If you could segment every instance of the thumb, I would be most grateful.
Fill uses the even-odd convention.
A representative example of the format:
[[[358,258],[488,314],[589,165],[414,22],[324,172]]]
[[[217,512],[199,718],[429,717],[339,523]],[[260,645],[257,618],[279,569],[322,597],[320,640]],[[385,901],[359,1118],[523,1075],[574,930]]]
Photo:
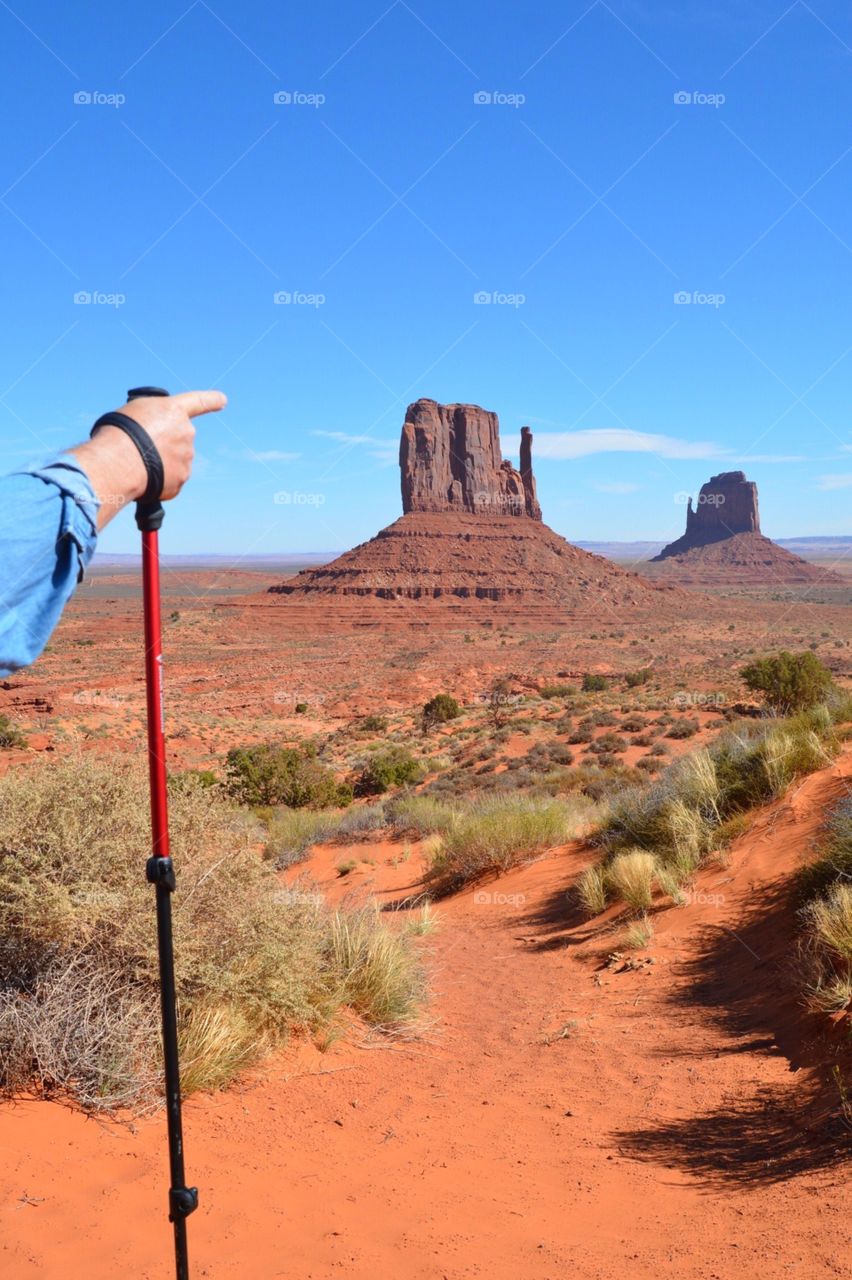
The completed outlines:
[[[227,397],[224,393],[217,390],[202,390],[182,393],[177,394],[171,397],[172,402],[185,412],[191,418],[222,409],[227,405]]]

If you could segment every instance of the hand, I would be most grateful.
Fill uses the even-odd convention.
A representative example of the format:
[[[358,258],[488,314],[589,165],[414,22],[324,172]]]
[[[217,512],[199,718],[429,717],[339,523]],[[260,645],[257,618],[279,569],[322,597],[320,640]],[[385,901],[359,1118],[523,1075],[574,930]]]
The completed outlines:
[[[227,403],[227,397],[219,391],[210,390],[181,393],[173,396],[140,397],[121,407],[120,411],[135,420],[148,432],[161,455],[164,467],[163,501],[174,498],[189,478],[193,462],[195,429],[191,419],[209,412],[222,410]]]
[[[133,419],[148,432],[161,455],[164,467],[164,486],[162,498],[168,500],[175,497],[189,478],[193,464],[195,428],[191,419],[206,413],[222,410],[228,402],[223,392],[208,390],[188,392],[166,397],[140,397],[121,407],[120,411]],[[100,529],[125,505],[142,497],[147,487],[147,474],[139,452],[128,436],[117,427],[105,426],[88,442],[70,451],[87,473],[101,504],[98,523]]]

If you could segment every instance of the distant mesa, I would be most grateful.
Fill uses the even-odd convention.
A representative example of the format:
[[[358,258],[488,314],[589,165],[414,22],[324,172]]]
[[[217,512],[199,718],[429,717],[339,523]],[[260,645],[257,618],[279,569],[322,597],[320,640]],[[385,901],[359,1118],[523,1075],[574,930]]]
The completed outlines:
[[[528,617],[531,611],[550,616],[568,609],[591,618],[613,617],[613,610],[644,606],[659,612],[662,592],[670,593],[673,587],[648,582],[598,556],[570,544],[543,523],[532,466],[532,434],[528,426],[521,429],[519,470],[502,457],[498,415],[472,404],[442,404],[423,398],[408,406],[402,428],[399,455],[403,515],[376,536],[320,568],[304,571],[269,590],[298,600],[319,602],[325,597],[372,599],[382,601],[427,600],[458,605],[467,599],[511,602]]]
[[[701,487],[696,506],[689,499],[685,533],[651,560],[650,564],[664,566],[667,575],[682,582],[705,586],[746,584],[766,586],[808,584],[843,585],[842,578],[830,570],[809,562],[780,546],[761,533],[757,485],[740,470],[718,473]]]
[[[686,530],[682,537],[665,547],[655,559],[661,560],[703,547],[740,534],[760,534],[760,526],[757,484],[748,480],[742,470],[719,473],[702,486],[698,498],[697,506],[693,509],[692,498],[688,500]]]

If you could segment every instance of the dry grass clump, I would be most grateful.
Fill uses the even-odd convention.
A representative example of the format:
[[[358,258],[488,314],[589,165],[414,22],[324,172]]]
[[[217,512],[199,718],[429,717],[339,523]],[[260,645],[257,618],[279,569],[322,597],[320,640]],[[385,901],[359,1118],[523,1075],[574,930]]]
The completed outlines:
[[[596,806],[584,797],[540,798],[517,795],[485,798],[458,812],[455,820],[445,833],[427,874],[427,878],[437,892],[450,892],[486,874],[500,873],[580,834],[590,824]]]
[[[745,815],[755,807],[783,794],[793,780],[828,764],[840,748],[834,724],[849,712],[848,703],[832,707],[821,706],[792,717],[743,723],[727,731],[708,749],[702,748],[675,762],[648,788],[629,788],[612,800],[608,814],[594,838],[604,849],[603,872],[611,894],[635,907],[633,885],[622,892],[619,872],[613,880],[611,871],[621,856],[643,850],[657,864],[651,880],[676,902],[682,900],[681,888],[706,858],[742,830]],[[591,912],[596,889],[590,877],[584,890],[578,887],[582,901],[587,896]],[[848,859],[852,871],[852,846]]]
[[[852,960],[852,885],[838,881],[825,897],[816,899],[805,908],[805,921],[808,932],[825,950],[834,954],[841,960],[848,963]]]
[[[355,804],[345,809],[292,809],[285,806],[263,812],[267,822],[267,832],[264,854],[280,870],[299,863],[307,857],[312,846],[324,842],[358,837],[382,828],[386,821],[383,805],[379,804]]]
[[[443,834],[450,830],[456,819],[456,811],[454,807],[430,795],[407,793],[402,793],[386,803],[385,807],[388,821],[393,829],[400,833],[408,833],[424,836],[435,834]]]
[[[631,922],[626,928],[622,945],[633,950],[642,950],[648,947],[654,938],[654,927],[652,921],[644,915],[638,919]]]
[[[806,900],[800,914],[802,929],[799,950],[800,967],[807,1005],[814,1011],[831,1013],[852,1007],[852,796],[847,796],[830,815],[824,848],[819,858],[801,874],[801,886]]]
[[[371,904],[356,910],[337,911],[331,918],[330,946],[333,969],[338,976],[335,1004],[348,1007],[375,1025],[385,1029],[398,1029],[413,1024],[423,992],[421,971],[416,953],[401,942],[400,935],[390,932],[380,920],[377,907]]]
[[[599,834],[600,841],[610,853],[634,845],[652,849],[664,864],[691,861],[694,867],[717,842],[720,829],[730,818],[781,795],[793,780],[828,764],[839,747],[827,712],[823,709],[784,721],[759,721],[727,731],[711,748],[699,750],[673,763],[652,787],[627,791],[613,802],[610,816]]]
[[[604,867],[599,864],[593,864],[584,870],[577,882],[576,891],[580,904],[587,915],[594,916],[602,913],[606,908],[608,901],[608,885]]]
[[[142,763],[112,764],[87,755],[0,778],[0,1087],[9,1094],[35,1085],[44,1091],[63,1090],[88,1107],[149,1106],[159,1096],[160,1050],[157,1016],[158,976],[153,891],[143,876],[148,847],[147,775]],[[363,919],[357,925],[358,946],[341,947],[340,935],[351,927],[344,913],[334,914],[316,892],[281,888],[270,864],[258,858],[256,821],[231,807],[218,789],[187,784],[173,790],[171,808],[172,846],[179,875],[174,902],[176,976],[185,1089],[218,1087],[294,1029],[313,1029],[330,1020],[341,1003],[352,999],[361,1016],[383,1026],[410,1017],[419,990],[408,942]],[[402,998],[400,980],[411,982],[409,1003]],[[344,967],[358,956],[358,980]]]
[[[326,810],[292,809],[283,807],[272,811],[269,819],[264,856],[272,861],[277,869],[282,869],[302,861],[313,845],[334,838],[338,833],[341,819],[340,810]]]
[[[608,865],[605,870],[606,882],[617,897],[635,910],[646,910],[652,903],[657,862],[652,854],[640,849],[618,854]]]

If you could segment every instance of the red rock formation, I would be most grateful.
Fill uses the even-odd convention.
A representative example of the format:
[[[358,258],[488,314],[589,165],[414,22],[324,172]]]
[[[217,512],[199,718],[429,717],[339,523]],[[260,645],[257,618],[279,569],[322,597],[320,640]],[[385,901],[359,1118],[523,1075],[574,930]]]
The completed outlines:
[[[757,486],[741,470],[714,475],[701,489],[696,510],[690,498],[687,510],[687,525],[685,534],[664,548],[650,563],[661,565],[669,578],[684,584],[703,586],[766,585],[793,586],[810,584],[828,587],[843,585],[840,577],[829,569],[812,564],[775,543],[760,532]]]
[[[467,513],[494,516],[527,516],[540,521],[541,511],[536,499],[531,459],[532,434],[527,427],[522,430],[520,472],[501,456],[498,416],[475,405],[459,404],[441,405],[432,400],[421,399],[408,407],[399,444],[403,513]]]
[[[565,614],[610,619],[624,609],[644,609],[656,617],[665,603],[666,593],[600,557],[573,546],[543,524],[532,469],[532,433],[527,426],[521,431],[520,472],[502,459],[497,416],[473,405],[442,405],[422,399],[408,407],[401,435],[400,460],[404,515],[373,538],[318,569],[304,571],[269,591],[301,600],[349,599],[354,610],[358,599],[441,601],[444,608],[465,601],[496,601],[526,617]]]
[[[537,500],[535,479],[532,468],[532,446],[533,436],[529,427],[524,425],[521,429],[520,462],[520,473],[524,490],[526,514],[541,521],[542,515],[540,506]]]
[[[743,533],[760,533],[760,527],[757,488],[756,484],[747,480],[744,471],[719,473],[702,486],[699,494],[697,508],[693,509],[691,497],[688,504],[686,533],[668,546],[654,559],[660,560],[683,554],[695,548],[706,546]]]

